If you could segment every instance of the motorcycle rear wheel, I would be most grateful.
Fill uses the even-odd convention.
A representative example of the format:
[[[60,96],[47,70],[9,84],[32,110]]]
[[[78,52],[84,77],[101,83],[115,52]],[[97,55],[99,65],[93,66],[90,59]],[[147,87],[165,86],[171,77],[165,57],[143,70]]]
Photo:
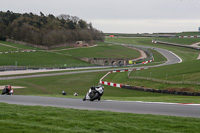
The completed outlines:
[[[94,96],[94,97],[91,98],[90,101],[95,101],[93,100],[99,99],[100,96],[97,92]]]

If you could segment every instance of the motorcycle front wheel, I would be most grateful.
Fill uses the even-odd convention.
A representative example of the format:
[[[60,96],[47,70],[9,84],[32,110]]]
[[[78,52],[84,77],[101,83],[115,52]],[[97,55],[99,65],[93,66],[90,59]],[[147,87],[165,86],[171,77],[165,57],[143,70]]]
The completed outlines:
[[[84,97],[83,100],[84,102],[86,99],[86,97]]]

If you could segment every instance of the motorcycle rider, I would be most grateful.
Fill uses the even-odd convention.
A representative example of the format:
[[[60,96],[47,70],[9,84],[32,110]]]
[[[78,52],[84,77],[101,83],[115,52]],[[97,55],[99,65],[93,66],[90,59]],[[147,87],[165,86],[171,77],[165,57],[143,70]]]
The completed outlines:
[[[11,89],[11,85],[8,85],[7,87],[7,84],[3,90],[2,95],[6,94],[11,95],[13,94],[13,89]]]
[[[64,91],[61,92],[63,93],[61,94],[66,95],[66,92]]]
[[[11,85],[8,85],[8,92],[12,91],[11,90]]]
[[[88,100],[93,101],[97,99],[100,101],[101,97],[102,96],[104,91],[104,87],[100,85],[96,86],[97,87],[93,86],[89,88],[91,89],[89,91],[83,99],[83,101]]]
[[[9,86],[6,85],[5,87],[6,93],[9,93],[10,89],[9,91]]]
[[[99,94],[101,96],[97,99],[100,101],[102,94],[103,96],[104,91],[104,87],[100,84],[99,84],[97,90],[96,90]],[[102,88],[102,91],[101,89],[99,90],[98,88]]]

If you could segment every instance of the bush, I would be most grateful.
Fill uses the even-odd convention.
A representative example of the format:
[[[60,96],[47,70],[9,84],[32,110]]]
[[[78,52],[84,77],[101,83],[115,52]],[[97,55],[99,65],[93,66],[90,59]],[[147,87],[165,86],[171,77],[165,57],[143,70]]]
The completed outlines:
[[[0,41],[6,41],[6,37],[0,36]]]

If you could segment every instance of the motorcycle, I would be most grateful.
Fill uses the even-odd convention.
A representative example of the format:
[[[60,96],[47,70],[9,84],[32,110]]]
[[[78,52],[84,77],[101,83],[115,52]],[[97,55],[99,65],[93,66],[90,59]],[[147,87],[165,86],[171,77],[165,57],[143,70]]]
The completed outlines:
[[[2,92],[2,95],[6,94],[7,95],[13,95],[13,89],[12,89],[7,86],[6,85]]]
[[[90,88],[86,95],[83,99],[83,101],[88,100],[93,101],[98,99],[98,101],[100,101],[102,94],[103,96],[104,91],[104,87],[100,85],[99,86],[95,86],[91,87]]]

